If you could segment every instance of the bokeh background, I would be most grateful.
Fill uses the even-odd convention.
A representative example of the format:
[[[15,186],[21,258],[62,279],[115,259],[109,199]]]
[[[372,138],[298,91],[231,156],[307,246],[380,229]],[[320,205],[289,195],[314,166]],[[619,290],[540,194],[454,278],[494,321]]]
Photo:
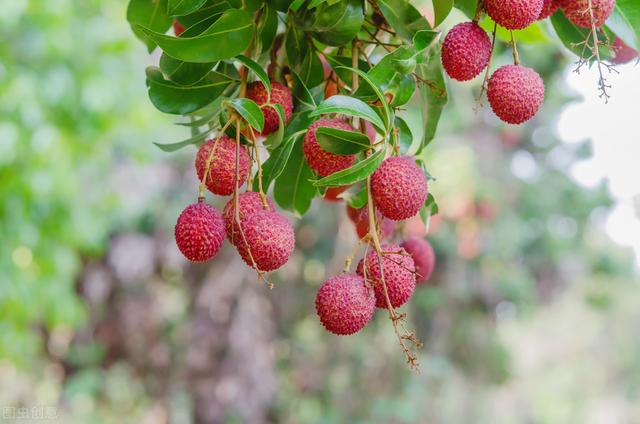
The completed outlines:
[[[196,195],[192,148],[169,155],[151,145],[185,138],[186,129],[153,108],[146,95],[143,67],[156,61],[134,37],[125,21],[125,0],[14,0],[2,2],[0,18],[0,422],[133,423],[640,423],[640,301],[638,263],[640,252],[640,185],[637,101],[640,96],[640,69],[632,64],[619,67],[620,75],[611,75],[613,97],[607,106],[597,97],[596,76],[587,70],[572,74],[574,58],[543,30],[520,43],[521,57],[546,77],[547,99],[539,116],[530,124],[512,128],[499,123],[486,105],[475,112],[479,82],[450,85],[450,102],[428,157],[441,214],[432,219],[428,237],[437,251],[438,263],[431,285],[419,289],[406,311],[425,345],[420,354],[421,374],[408,370],[388,319],[382,313],[359,335],[348,338],[333,337],[321,328],[314,311],[315,292],[325,277],[338,272],[356,237],[341,204],[318,201],[305,219],[289,216],[297,229],[297,250],[289,263],[272,277],[276,288],[268,290],[227,245],[210,265],[188,265],[176,249],[171,233],[177,214]],[[425,232],[415,221],[402,228],[406,235]],[[405,112],[419,137],[416,107]],[[496,64],[509,61],[509,51],[502,42]],[[450,26],[463,17],[454,15],[444,24]]]

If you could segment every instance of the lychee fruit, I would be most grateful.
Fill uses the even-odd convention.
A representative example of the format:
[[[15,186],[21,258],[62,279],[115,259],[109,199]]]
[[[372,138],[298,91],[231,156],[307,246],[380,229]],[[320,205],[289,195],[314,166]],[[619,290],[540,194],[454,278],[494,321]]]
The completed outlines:
[[[200,199],[198,203],[192,204],[186,207],[179,216],[175,226],[174,232],[176,243],[179,249],[186,258],[193,262],[204,262],[216,256],[224,241],[224,221],[220,212]]]
[[[246,221],[258,211],[265,210],[260,193],[248,191],[238,195],[238,204],[240,224],[244,230]],[[223,210],[223,215],[225,222],[227,238],[235,246],[241,239],[241,235],[235,216],[234,199],[232,198],[225,206]],[[268,210],[275,211],[274,204],[267,198],[267,202]]]
[[[248,265],[256,268],[261,271],[273,271],[285,264],[293,251],[295,246],[295,238],[292,226],[285,217],[275,212],[264,210],[260,210],[248,218],[242,228],[246,239],[238,240],[236,246],[242,258]]]
[[[518,65],[505,65],[495,71],[491,77],[488,84],[487,96],[492,109],[502,121],[512,124],[520,124],[527,121],[535,116],[544,100],[545,88],[542,78],[533,69]]]
[[[348,204],[346,206],[346,212],[348,217],[354,224],[358,222],[360,215],[364,208],[355,208]]]
[[[543,0],[484,0],[484,6],[487,13],[498,25],[510,30],[516,30],[525,28],[538,19],[541,13],[543,6]]]
[[[304,155],[309,165],[319,176],[324,177],[352,166],[355,161],[355,155],[339,155],[331,153],[323,149],[318,142],[316,136],[316,131],[318,127],[322,127],[335,128],[347,131],[354,131],[354,128],[346,122],[339,119],[329,119],[323,118],[313,123],[309,128],[304,138],[303,147]]]
[[[414,292],[416,284],[415,270],[415,265],[411,256],[400,246],[396,244],[386,244],[381,246],[382,250],[382,269],[389,299],[393,308],[400,307],[410,299]],[[382,281],[382,276],[379,257],[377,251],[370,251],[364,260],[360,261],[357,267],[357,274],[362,276],[373,286],[376,299],[376,306],[380,308],[387,308],[388,306]]]
[[[638,51],[624,43],[620,38],[616,37],[613,44],[612,48],[615,55],[611,61],[612,63],[617,64],[623,64],[631,62],[633,60],[638,58]]]
[[[260,80],[247,85],[247,97],[261,107],[264,117],[264,126],[261,134],[265,136],[270,134],[279,129],[280,122],[277,110],[268,104],[279,104],[283,107],[285,114],[285,125],[290,121],[293,111],[293,98],[290,89],[282,84],[271,80],[271,91],[270,96],[264,85]]]
[[[198,177],[202,182],[206,169],[206,164],[210,157],[215,146],[206,183],[206,187],[213,193],[219,195],[230,195],[235,190],[236,170],[236,144],[235,140],[225,135],[223,135],[216,140],[209,140],[202,144],[197,153],[195,164]],[[239,178],[238,185],[242,185],[246,180],[250,171],[250,158],[244,146],[240,146],[239,151],[239,165],[238,174]]]
[[[443,66],[449,76],[454,79],[460,81],[465,81],[473,79],[485,69],[489,61],[491,54],[491,42],[486,32],[476,22],[465,22],[454,26],[448,33],[442,45],[441,54],[441,58]]]
[[[407,253],[410,254],[414,261],[416,270],[416,282],[419,284],[428,281],[435,267],[436,256],[433,248],[429,242],[422,238],[410,238],[401,243],[401,247],[404,248]]]
[[[349,185],[344,185],[346,186],[335,187],[331,187],[326,190],[324,197],[325,200],[331,202],[339,202],[343,200],[343,199],[339,197],[340,195],[346,191],[349,187]]]
[[[558,0],[543,0],[543,6],[540,15],[538,16],[538,20],[543,20],[547,18],[556,12],[560,6],[560,4]]]
[[[424,174],[413,158],[407,157],[392,157],[385,160],[373,174],[371,178],[371,185],[372,193],[376,206],[385,217],[396,221],[409,218],[417,214],[424,204],[428,194],[428,185]]]
[[[179,37],[185,30],[184,26],[179,22],[178,21],[174,21],[173,24],[174,33],[176,37]]]
[[[591,15],[589,12],[589,0],[561,0],[561,6],[565,15],[574,25],[585,28],[592,28]],[[595,26],[598,28],[604,25],[605,22],[611,14],[615,7],[616,0],[591,0],[592,9]]]
[[[382,239],[390,238],[393,234],[395,229],[395,222],[383,216],[380,211],[376,211],[376,217],[378,225],[378,233]],[[360,239],[366,236],[369,232],[369,214],[366,208],[361,211],[359,218],[356,223],[356,231]]]
[[[374,314],[376,301],[373,290],[367,286],[363,278],[355,274],[341,274],[325,281],[317,292],[316,301],[316,310],[322,324],[328,331],[338,335],[351,335],[363,329],[369,322]]]

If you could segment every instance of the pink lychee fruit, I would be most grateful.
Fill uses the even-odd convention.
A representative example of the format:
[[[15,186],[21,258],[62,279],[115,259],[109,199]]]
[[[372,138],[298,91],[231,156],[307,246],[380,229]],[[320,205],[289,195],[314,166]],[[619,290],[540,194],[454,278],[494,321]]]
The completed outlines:
[[[543,0],[484,0],[484,6],[487,13],[498,25],[510,30],[516,30],[525,28],[538,19],[543,7]]]
[[[182,34],[185,30],[184,26],[179,22],[178,21],[174,21],[173,24],[173,28],[175,36],[178,37]]]
[[[244,230],[246,221],[257,212],[265,209],[260,194],[256,192],[245,192],[238,195],[238,211],[240,224]],[[233,197],[225,206],[223,210],[223,215],[225,222],[227,238],[233,245],[237,245],[241,237],[240,229],[236,220]],[[267,206],[266,210],[275,211],[274,204],[266,197]]]
[[[491,54],[491,42],[486,32],[476,22],[464,22],[453,27],[448,33],[442,45],[441,54],[441,58],[443,66],[449,76],[454,79],[460,81],[464,81],[471,80],[482,72],[486,67],[489,61]]]
[[[212,206],[205,203],[203,199],[197,203],[191,204],[184,209],[178,218],[175,227],[174,232],[176,243],[179,249],[186,258],[193,262],[204,262],[216,256],[224,241],[224,221],[220,212]]]
[[[346,212],[348,217],[354,224],[358,222],[360,215],[364,208],[355,208],[348,204],[346,206]]]
[[[264,210],[260,210],[248,218],[242,228],[246,239],[236,241],[236,247],[243,260],[249,265],[261,271],[272,271],[278,269],[287,262],[295,246],[295,238],[292,226],[285,217],[275,212]]]
[[[343,200],[343,199],[339,197],[342,193],[343,193],[351,186],[347,185],[344,185],[346,186],[335,187],[331,187],[326,190],[324,197],[325,200],[331,202],[339,202]]]
[[[633,60],[638,58],[638,51],[624,43],[620,38],[616,37],[613,44],[612,48],[615,55],[611,62],[615,64],[623,64],[631,62]]]
[[[355,155],[339,155],[331,153],[323,149],[318,142],[316,136],[316,130],[320,127],[335,128],[347,131],[354,131],[353,127],[343,120],[323,118],[313,123],[309,128],[304,138],[303,147],[303,152],[308,164],[319,176],[324,177],[352,166],[356,160]]]
[[[328,331],[338,335],[351,335],[363,329],[369,322],[374,314],[376,301],[373,290],[365,284],[363,277],[355,274],[342,274],[326,280],[317,292],[316,301],[316,310],[322,324]]]
[[[406,252],[410,254],[414,261],[416,269],[416,282],[420,284],[428,281],[435,267],[436,256],[433,248],[429,242],[422,238],[410,238],[401,243]]]
[[[540,15],[538,16],[538,20],[543,20],[547,18],[556,12],[560,6],[560,4],[558,0],[544,0],[542,9]]]
[[[378,225],[378,234],[382,239],[386,239],[392,236],[394,232],[395,228],[395,222],[383,216],[380,211],[376,211],[376,217]],[[361,211],[359,218],[356,223],[356,231],[360,239],[366,236],[369,232],[369,214],[366,208]]]
[[[376,206],[385,217],[396,221],[409,218],[417,214],[424,204],[428,194],[428,185],[424,174],[413,158],[407,157],[392,157],[385,160],[373,174],[371,178],[371,185],[372,193]]]
[[[247,97],[261,107],[264,117],[264,126],[261,134],[266,136],[274,132],[279,129],[280,122],[277,110],[271,105],[275,104],[279,104],[283,107],[285,114],[285,125],[290,121],[293,111],[293,98],[290,89],[282,84],[271,80],[271,91],[270,96],[264,85],[260,80],[247,85]]]
[[[380,265],[380,261],[376,251],[370,251],[364,260],[360,261],[357,268],[357,273],[362,276],[373,286],[376,299],[376,306],[380,308],[387,308],[388,304],[382,280],[381,268],[384,275],[384,282],[386,286],[389,300],[393,308],[400,307],[410,299],[414,292],[416,284],[415,270],[416,272],[415,264],[411,256],[400,246],[396,244],[387,244],[381,246],[383,251],[382,268]]]
[[[219,195],[229,195],[235,190],[236,180],[236,141],[225,135],[223,135],[215,140],[209,140],[202,144],[199,149],[196,156],[195,165],[198,177],[201,181],[205,178],[206,166],[207,162],[211,156],[214,148],[207,179],[205,185],[213,193]],[[239,153],[238,186],[242,185],[246,180],[250,171],[250,158],[244,146],[240,146]]]
[[[565,15],[574,25],[585,28],[591,28],[592,25],[591,14],[589,10],[589,0],[561,0],[561,6]],[[611,14],[614,9],[616,4],[616,0],[591,0],[593,16],[593,20],[597,28],[603,26],[605,22]]]
[[[495,71],[491,77],[488,84],[487,96],[492,109],[502,121],[512,124],[520,124],[529,120],[537,113],[544,100],[545,90],[543,80],[533,69],[518,65],[505,65]]]

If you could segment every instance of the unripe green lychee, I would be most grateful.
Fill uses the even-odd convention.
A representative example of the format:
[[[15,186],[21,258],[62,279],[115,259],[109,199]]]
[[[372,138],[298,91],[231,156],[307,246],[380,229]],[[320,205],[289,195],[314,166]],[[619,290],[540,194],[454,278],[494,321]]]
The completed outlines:
[[[372,193],[376,206],[385,217],[396,221],[406,219],[416,215],[424,204],[428,194],[428,185],[424,174],[413,158],[407,157],[392,157],[385,160],[373,174],[371,180]]]
[[[189,260],[195,262],[204,262],[216,256],[224,241],[224,221],[219,211],[202,200],[197,203],[187,206],[179,216],[175,226],[174,233],[177,246],[184,256]]]
[[[260,106],[264,116],[264,123],[262,135],[268,135],[279,129],[280,122],[277,110],[271,106],[266,106],[270,100],[270,104],[279,104],[283,107],[285,114],[285,125],[290,121],[293,111],[293,98],[290,89],[282,84],[271,80],[271,92],[270,97],[264,85],[260,80],[247,85],[247,98],[253,100],[256,104]]]
[[[237,241],[236,246],[243,260],[250,266],[255,267],[261,271],[272,271],[278,269],[287,262],[295,246],[295,238],[292,226],[284,216],[272,211],[260,210],[248,218],[242,228],[246,239]]]
[[[585,28],[590,28],[592,24],[591,19],[591,14],[589,11],[589,1],[591,1],[593,15],[593,19],[596,27],[599,28],[604,25],[604,24],[614,9],[616,4],[616,0],[560,0],[562,9],[565,15],[571,22],[577,26]]]
[[[497,24],[507,29],[512,30],[524,29],[538,19],[543,7],[543,0],[484,0],[484,6],[487,13]]]
[[[433,248],[427,240],[420,238],[410,238],[401,243],[401,247],[405,249],[406,252],[410,254],[414,261],[416,269],[416,282],[419,284],[428,281],[435,267],[436,256]]]
[[[235,140],[225,135],[223,135],[216,140],[209,140],[201,145],[197,153],[195,164],[198,177],[202,182],[206,169],[206,164],[211,155],[212,151],[215,147],[209,170],[206,186],[212,193],[220,195],[230,195],[235,190],[236,170],[236,144]],[[246,180],[250,171],[250,158],[244,146],[240,146],[239,151],[239,165],[238,174],[239,178],[238,185],[241,186]]]
[[[382,245],[383,256],[382,263],[382,269],[389,299],[393,308],[400,307],[410,299],[414,292],[416,284],[415,270],[415,265],[413,259],[403,248],[396,244]],[[357,268],[357,273],[362,276],[373,286],[376,299],[376,306],[380,308],[387,308],[388,306],[382,281],[382,275],[379,258],[376,251],[370,251],[364,260],[360,261]]]
[[[355,161],[355,155],[339,155],[331,153],[323,149],[318,142],[316,136],[316,131],[318,127],[322,127],[335,128],[347,131],[354,131],[354,128],[346,122],[339,119],[333,119],[323,118],[313,123],[309,128],[304,138],[303,147],[304,155],[309,165],[319,176],[324,177],[352,166]]]
[[[476,22],[464,22],[453,27],[448,33],[442,45],[441,52],[441,58],[443,66],[449,76],[454,79],[460,81],[465,81],[473,79],[485,69],[489,61],[491,54],[491,42],[486,32]]]
[[[245,192],[238,195],[238,204],[240,225],[244,228],[246,222],[251,216],[257,212],[265,209],[259,192]],[[223,215],[225,222],[227,237],[233,245],[237,245],[241,237],[238,225],[236,221],[234,203],[233,197],[225,206],[223,210]],[[267,206],[267,210],[274,211],[274,206],[270,200],[266,197]]]
[[[316,301],[316,310],[322,324],[328,331],[338,335],[351,335],[363,329],[371,319],[375,311],[375,297],[372,289],[367,287],[363,278],[355,274],[341,274],[325,281],[317,292]]]
[[[487,96],[492,109],[502,121],[512,124],[520,124],[527,121],[535,116],[543,102],[545,90],[543,81],[539,75],[532,69],[519,65],[505,65],[494,72],[489,81],[488,85]]]

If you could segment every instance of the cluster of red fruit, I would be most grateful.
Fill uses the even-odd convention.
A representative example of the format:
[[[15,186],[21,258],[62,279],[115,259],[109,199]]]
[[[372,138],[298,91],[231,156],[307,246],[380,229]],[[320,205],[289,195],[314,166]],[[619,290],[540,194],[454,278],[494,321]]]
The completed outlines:
[[[601,27],[614,9],[616,0],[484,0],[483,5],[484,11],[499,25],[509,30],[524,29],[537,20],[545,19],[561,8],[567,18],[576,26],[588,28]],[[515,64],[503,66],[496,70],[488,81],[487,96],[492,109],[502,121],[512,124],[521,124],[535,116],[544,100],[544,84],[542,78],[532,69],[519,64],[517,53],[514,52]],[[460,81],[467,81],[477,76],[489,65],[493,49],[492,43],[487,33],[474,21],[457,24],[449,31],[443,43],[441,54],[443,67],[451,78]]]

